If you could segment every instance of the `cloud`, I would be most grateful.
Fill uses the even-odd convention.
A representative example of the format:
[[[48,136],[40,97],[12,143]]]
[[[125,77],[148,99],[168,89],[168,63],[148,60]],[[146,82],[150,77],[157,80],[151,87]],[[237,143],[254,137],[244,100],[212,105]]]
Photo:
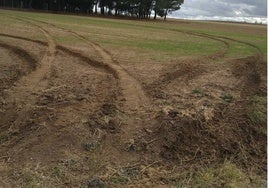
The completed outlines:
[[[195,19],[200,18],[204,18],[208,19],[210,18],[214,20],[218,18],[218,19],[225,18],[225,20],[228,18],[232,19],[235,21],[245,21],[254,22],[258,20],[267,23],[267,1],[263,0],[223,0],[225,1],[217,0],[185,0],[184,4],[182,5],[180,10],[175,12],[171,15],[172,17],[187,18],[191,18]],[[252,21],[249,19],[252,18]]]

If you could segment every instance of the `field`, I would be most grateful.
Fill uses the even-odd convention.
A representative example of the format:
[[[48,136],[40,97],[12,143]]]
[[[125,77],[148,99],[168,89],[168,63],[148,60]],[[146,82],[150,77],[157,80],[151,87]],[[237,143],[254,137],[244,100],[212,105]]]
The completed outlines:
[[[250,24],[177,20],[159,21],[142,21],[27,12],[0,10],[0,183],[0,187],[266,187],[267,159],[266,137],[267,107],[267,34],[266,26]]]

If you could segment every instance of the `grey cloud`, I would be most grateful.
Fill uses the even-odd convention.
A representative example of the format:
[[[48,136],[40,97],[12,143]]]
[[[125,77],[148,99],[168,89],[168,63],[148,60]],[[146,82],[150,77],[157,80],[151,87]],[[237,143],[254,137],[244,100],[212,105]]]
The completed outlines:
[[[239,16],[259,16],[266,17],[267,13],[267,2],[264,0],[227,0],[223,1],[217,0],[185,0],[185,3],[182,5],[181,10],[179,10],[178,14],[185,16],[224,16],[228,17],[228,16],[232,17]]]

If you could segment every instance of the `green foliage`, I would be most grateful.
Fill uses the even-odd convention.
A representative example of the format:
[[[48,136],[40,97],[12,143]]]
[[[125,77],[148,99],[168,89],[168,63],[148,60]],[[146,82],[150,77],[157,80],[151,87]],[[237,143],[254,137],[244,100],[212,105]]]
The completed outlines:
[[[224,187],[229,188],[244,187],[259,187],[261,184],[261,178],[259,177],[254,177],[250,180],[248,176],[241,170],[235,166],[235,165],[228,161],[227,161],[218,167],[203,168],[192,174],[189,178],[188,184],[183,183],[177,186],[178,187],[183,187],[185,186],[205,188],[208,187]]]
[[[0,132],[0,144],[4,143],[7,139],[7,135],[6,134],[2,132],[1,134]]]
[[[248,108],[248,112],[247,114],[250,120],[255,123],[266,123],[267,121],[267,110],[266,106],[267,104],[266,97],[263,97],[256,95],[251,99],[250,106]]]
[[[162,17],[166,17],[164,18],[166,19],[167,14],[180,9],[181,4],[185,3],[184,2],[184,0],[156,0],[155,3],[154,10],[156,14]]]
[[[56,0],[46,0],[48,1],[42,0],[13,0],[3,4],[3,6],[7,7],[18,8],[30,8],[42,10],[59,11],[80,13],[87,13],[92,14],[93,12],[96,13],[99,7],[101,14],[106,14],[111,15],[113,11],[117,15],[121,14],[122,15],[136,16],[141,19],[149,18],[152,11],[153,10],[160,15],[165,16],[173,11],[180,9],[180,5],[185,1],[183,0]]]
[[[224,101],[229,103],[233,102],[234,99],[232,95],[230,94],[225,94],[220,97],[220,99],[221,97]]]
[[[64,175],[63,174],[62,170],[58,167],[54,167],[53,171],[52,175],[53,173],[53,177],[60,178]]]
[[[32,174],[25,174],[24,177],[24,186],[27,188],[33,188],[37,187],[37,181],[36,177]]]

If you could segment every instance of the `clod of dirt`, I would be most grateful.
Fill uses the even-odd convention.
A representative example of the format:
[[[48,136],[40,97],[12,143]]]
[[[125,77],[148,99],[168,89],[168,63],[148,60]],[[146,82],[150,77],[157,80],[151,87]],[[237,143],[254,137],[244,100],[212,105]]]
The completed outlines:
[[[90,180],[88,184],[88,188],[106,188],[107,186],[107,184],[100,179],[99,178],[95,178],[91,180]]]
[[[122,169],[122,174],[129,177],[136,177],[137,176],[141,173],[141,169],[138,167],[124,167],[126,168]]]
[[[135,140],[134,139],[130,139],[129,142],[125,143],[127,144],[127,146],[126,150],[130,152],[132,152],[136,151],[136,147]]]
[[[108,131],[112,133],[116,133],[120,132],[121,122],[116,118],[112,118],[114,119],[110,119],[108,122],[107,129],[110,130]]]
[[[170,106],[167,106],[163,108],[162,111],[163,112],[165,116],[170,116],[168,117],[175,118],[179,113],[180,115],[180,113],[176,111]]]
[[[104,115],[115,115],[116,113],[116,109],[117,109],[115,105],[113,104],[109,104],[107,103],[103,105],[101,110]]]

